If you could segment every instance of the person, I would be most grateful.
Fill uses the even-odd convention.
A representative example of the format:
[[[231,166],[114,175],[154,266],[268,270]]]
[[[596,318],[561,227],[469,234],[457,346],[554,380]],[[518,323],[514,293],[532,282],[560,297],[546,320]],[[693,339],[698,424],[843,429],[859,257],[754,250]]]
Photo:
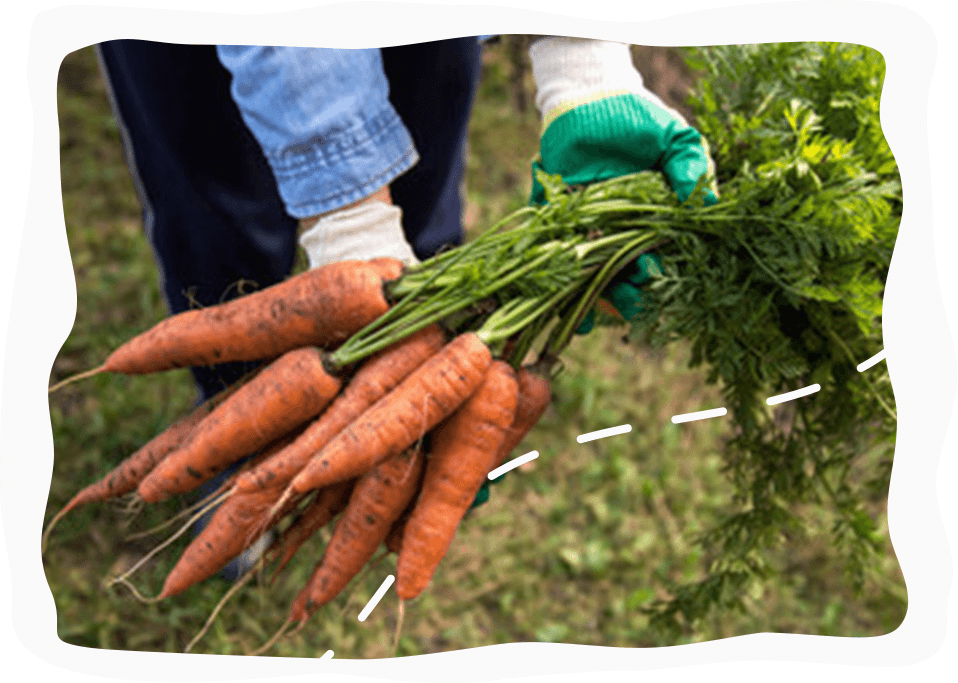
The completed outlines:
[[[463,242],[462,214],[468,122],[482,68],[482,36],[373,49],[340,49],[229,45],[175,45],[133,39],[98,44],[97,53],[143,212],[144,227],[158,265],[162,293],[171,315],[197,305],[206,306],[282,281],[292,271],[298,241],[313,268],[338,260],[392,256],[410,264]],[[682,201],[712,165],[705,142],[696,131],[645,87],[625,44],[591,39],[544,37],[532,41],[529,54],[543,126],[535,169],[560,174],[568,184],[584,184],[646,169],[660,169]],[[250,363],[191,368],[201,402],[251,369]],[[609,297],[628,319],[641,295],[635,284],[624,281]],[[233,579],[255,560],[267,538],[224,570]],[[542,188],[534,179],[530,203],[544,202]],[[717,190],[713,185],[705,201],[714,203]],[[218,479],[205,486],[200,495],[218,485]]]

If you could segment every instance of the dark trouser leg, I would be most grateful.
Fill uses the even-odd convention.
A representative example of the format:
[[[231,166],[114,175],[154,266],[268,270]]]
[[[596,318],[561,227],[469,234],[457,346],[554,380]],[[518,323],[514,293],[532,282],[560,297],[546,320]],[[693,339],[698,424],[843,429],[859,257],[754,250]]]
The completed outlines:
[[[463,38],[382,49],[384,66],[390,83],[390,100],[410,132],[421,158],[418,164],[391,184],[392,199],[403,209],[404,230],[418,257],[427,258],[445,246],[461,244],[463,238],[461,189],[464,177],[469,118],[481,69],[481,47],[474,38]]]
[[[196,304],[210,306],[256,287],[262,288],[280,281],[290,273],[295,255],[296,221],[286,214],[271,171],[261,149],[244,124],[229,92],[230,76],[218,60],[213,46],[176,45],[136,40],[118,40],[100,44],[99,53],[128,158],[144,209],[144,224],[160,271],[162,288],[170,313],[179,313]],[[203,400],[237,379],[252,364],[230,364],[193,370]]]
[[[122,40],[100,44],[98,52],[131,169],[144,210],[144,225],[160,272],[161,286],[170,313],[175,314],[196,305],[210,306],[255,288],[263,288],[287,278],[293,265],[297,222],[286,214],[270,169],[260,147],[243,122],[229,92],[230,76],[218,60],[214,47],[175,45],[144,41]],[[213,367],[191,368],[203,401],[254,367],[255,363],[232,363]],[[246,553],[223,570],[222,575],[232,581],[259,555]],[[240,463],[204,484],[193,494],[200,499],[212,493]],[[197,533],[209,523],[212,511],[196,524]]]

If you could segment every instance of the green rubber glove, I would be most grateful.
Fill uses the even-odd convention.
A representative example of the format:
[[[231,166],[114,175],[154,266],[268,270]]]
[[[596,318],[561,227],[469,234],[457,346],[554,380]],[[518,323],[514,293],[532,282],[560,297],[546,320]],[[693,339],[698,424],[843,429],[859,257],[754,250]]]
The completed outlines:
[[[485,479],[469,509],[472,510],[486,503],[489,499],[490,487],[492,485],[498,484],[506,474],[503,474],[493,480]]]
[[[536,176],[537,170],[559,175],[567,185],[584,185],[646,170],[660,170],[681,202],[687,200],[702,176],[714,178],[711,159],[705,139],[676,112],[645,88],[641,76],[634,68],[628,46],[620,43],[583,39],[550,37],[534,42],[529,51],[537,88],[536,103],[544,117],[539,158],[532,162],[533,181],[530,204],[544,204],[545,193]],[[640,258],[635,271],[602,295],[628,321],[641,312],[641,285],[650,278],[649,264]],[[711,206],[717,202],[718,189],[714,182],[706,190],[704,203]],[[585,333],[592,329],[595,316],[591,310],[577,332]],[[652,261],[658,269],[658,260],[653,257]]]
[[[654,254],[642,254],[636,261],[632,270],[627,274],[625,278],[612,285],[606,293],[605,298],[626,321],[633,321],[644,312],[642,286],[655,276],[661,273],[661,263],[659,257]],[[580,335],[587,334],[593,329],[595,321],[595,311],[591,309],[575,332]]]

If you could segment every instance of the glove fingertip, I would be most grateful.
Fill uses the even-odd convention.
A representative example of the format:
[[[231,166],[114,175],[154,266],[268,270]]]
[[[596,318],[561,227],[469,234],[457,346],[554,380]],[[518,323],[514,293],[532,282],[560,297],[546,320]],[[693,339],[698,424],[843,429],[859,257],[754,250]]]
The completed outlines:
[[[489,480],[486,479],[480,488],[470,508],[470,509],[478,507],[487,502],[489,497]]]
[[[643,296],[640,290],[635,286],[627,282],[622,282],[615,286],[611,293],[611,299],[612,303],[626,321],[632,321],[636,316],[642,312],[642,300]]]
[[[585,335],[592,331],[595,321],[595,314],[594,310],[590,310],[580,324],[575,333],[578,335]]]

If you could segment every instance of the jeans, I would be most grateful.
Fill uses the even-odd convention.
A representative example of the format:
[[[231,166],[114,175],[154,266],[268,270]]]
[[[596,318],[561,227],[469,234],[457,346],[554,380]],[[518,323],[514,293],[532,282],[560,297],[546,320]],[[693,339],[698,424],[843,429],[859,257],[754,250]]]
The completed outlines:
[[[98,45],[98,55],[129,166],[143,208],[144,228],[159,268],[161,289],[171,314],[228,300],[252,288],[265,288],[289,276],[296,252],[297,218],[350,203],[391,180],[392,201],[403,209],[404,231],[418,258],[426,259],[443,247],[462,244],[462,197],[468,120],[481,67],[481,46],[474,37],[374,50],[335,50],[178,45],[136,40],[115,40]],[[253,362],[191,368],[202,402],[256,366]],[[200,497],[210,494],[239,463],[197,490]],[[244,562],[234,561],[223,573],[229,579],[245,570]]]

